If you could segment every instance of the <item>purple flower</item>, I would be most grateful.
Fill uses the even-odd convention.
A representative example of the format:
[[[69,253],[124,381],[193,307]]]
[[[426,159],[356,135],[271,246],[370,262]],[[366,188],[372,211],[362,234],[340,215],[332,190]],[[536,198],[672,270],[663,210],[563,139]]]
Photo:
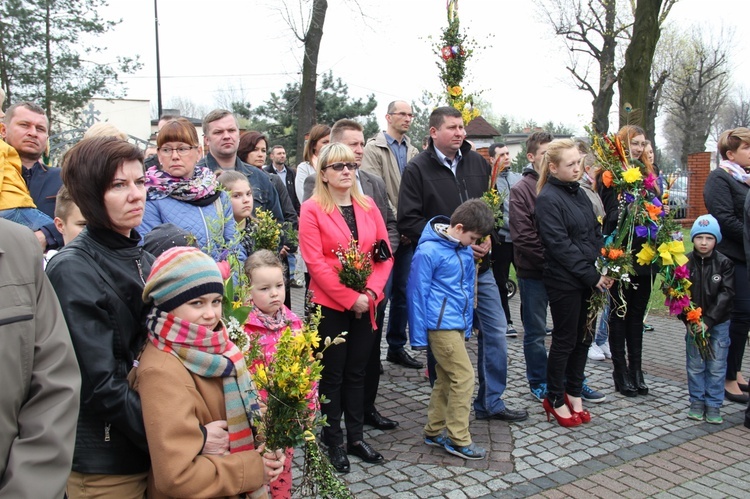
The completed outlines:
[[[629,192],[625,192],[624,198],[627,204],[628,203],[632,203],[635,199],[635,197],[630,193]]]
[[[671,315],[678,315],[684,311],[682,310],[690,305],[690,299],[686,296],[679,298],[666,298],[665,304],[669,309]]]
[[[652,200],[652,204],[658,207],[662,207],[663,205],[661,201],[660,201],[658,197],[654,197]]]
[[[655,239],[658,231],[658,227],[654,224],[650,224],[647,226],[639,225],[635,227],[635,232],[636,236],[640,238],[644,238],[648,237],[650,239]]]
[[[689,270],[686,265],[682,265],[675,268],[674,273],[675,278],[678,279],[687,279],[691,276]]]

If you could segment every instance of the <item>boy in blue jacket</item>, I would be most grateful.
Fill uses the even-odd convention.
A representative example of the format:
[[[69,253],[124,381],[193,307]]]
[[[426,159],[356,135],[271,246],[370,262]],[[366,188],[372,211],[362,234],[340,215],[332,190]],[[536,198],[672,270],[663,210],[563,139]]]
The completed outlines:
[[[412,260],[407,288],[410,341],[413,348],[426,348],[428,344],[437,362],[437,379],[433,387],[428,408],[428,421],[424,429],[426,445],[443,447],[448,453],[467,459],[483,459],[486,451],[473,443],[469,431],[469,416],[474,385],[474,371],[465,346],[465,339],[471,335],[476,271],[471,245],[484,238],[494,227],[493,213],[481,199],[472,199],[461,204],[449,219],[443,216],[435,217],[425,226]]]

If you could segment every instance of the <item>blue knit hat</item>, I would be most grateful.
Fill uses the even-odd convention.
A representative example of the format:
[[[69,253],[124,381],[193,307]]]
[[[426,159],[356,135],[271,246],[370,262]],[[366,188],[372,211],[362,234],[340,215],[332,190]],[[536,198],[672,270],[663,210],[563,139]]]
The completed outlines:
[[[695,221],[690,232],[691,242],[697,235],[704,234],[709,234],[715,237],[717,244],[721,242],[722,237],[718,221],[710,214],[699,216]]]
[[[144,302],[151,302],[160,309],[169,312],[191,300],[206,294],[213,293],[223,294],[223,281],[219,268],[213,259],[196,248],[192,247],[175,247],[164,252],[153,264],[142,295]]]

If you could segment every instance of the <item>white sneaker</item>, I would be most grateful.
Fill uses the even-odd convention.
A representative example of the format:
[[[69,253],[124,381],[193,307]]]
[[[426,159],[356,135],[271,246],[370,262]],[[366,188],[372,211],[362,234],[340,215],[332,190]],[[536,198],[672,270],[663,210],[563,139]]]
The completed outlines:
[[[593,342],[590,346],[588,353],[588,358],[592,360],[601,361],[605,360],[605,355],[600,347]]]
[[[598,347],[607,359],[611,359],[612,355],[608,341],[602,345]]]

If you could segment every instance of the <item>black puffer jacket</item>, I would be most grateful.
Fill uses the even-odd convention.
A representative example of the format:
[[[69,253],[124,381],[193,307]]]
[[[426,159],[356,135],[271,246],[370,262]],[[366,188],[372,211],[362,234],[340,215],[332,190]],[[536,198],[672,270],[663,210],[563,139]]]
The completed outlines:
[[[596,285],[600,277],[594,263],[604,244],[599,224],[595,217],[591,203],[586,194],[580,190],[578,182],[562,182],[551,175],[536,199],[536,220],[537,230],[544,247],[544,270],[543,277],[545,285],[562,290],[570,290],[585,289]]]
[[[719,224],[723,240],[715,248],[724,255],[739,263],[745,263],[745,253],[743,244],[744,218],[744,205],[750,186],[734,179],[731,175],[721,168],[717,168],[708,175],[703,192],[704,201],[709,213],[715,217]]]
[[[82,376],[81,404],[72,469],[77,472],[103,474],[133,474],[147,471],[150,465],[139,395],[129,387],[127,376],[147,336],[143,324],[147,311],[141,297],[145,279],[149,273],[153,257],[137,245],[140,239],[134,230],[130,239],[110,231],[86,228],[80,235],[51,259],[46,271],[59,299],[72,339]]]
[[[471,150],[471,145],[465,141],[461,147],[462,158],[458,166],[456,175],[446,166],[440,162],[431,139],[428,148],[413,158],[404,170],[400,187],[397,220],[398,232],[414,242],[419,241],[423,231],[429,220],[440,215],[450,217],[458,206],[469,199],[481,197],[488,188],[491,171],[490,166],[482,156]],[[490,258],[483,258],[479,272],[489,269]]]
[[[687,255],[689,260],[687,266],[690,271],[690,279],[692,283],[690,291],[693,302],[702,309],[702,315],[704,323],[709,328],[729,320],[733,306],[734,290],[734,265],[731,260],[719,252],[713,251],[709,257],[702,257],[693,251]]]

